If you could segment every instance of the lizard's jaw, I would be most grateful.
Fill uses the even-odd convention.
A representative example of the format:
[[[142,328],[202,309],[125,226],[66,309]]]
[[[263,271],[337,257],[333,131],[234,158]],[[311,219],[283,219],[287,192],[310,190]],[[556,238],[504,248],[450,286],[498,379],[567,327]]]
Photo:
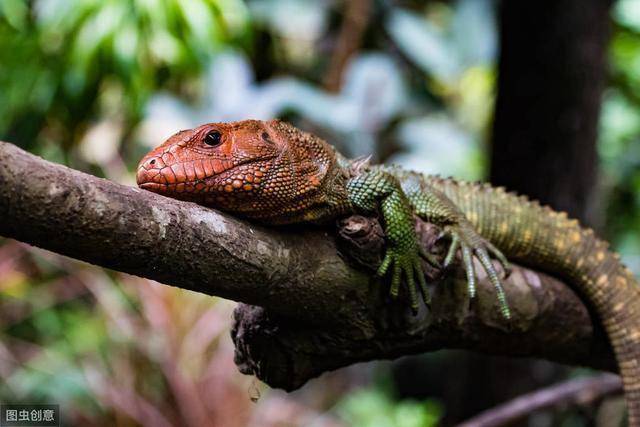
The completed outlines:
[[[136,179],[139,188],[173,198],[193,202],[210,207],[238,213],[246,213],[257,209],[262,210],[259,200],[263,192],[262,185],[271,166],[271,158],[267,158],[256,161],[248,158],[242,160],[196,159],[189,162],[169,163],[169,159],[164,159],[165,154],[150,153],[141,162],[137,170]],[[264,191],[268,193],[273,190],[270,184]]]
[[[239,163],[238,161],[207,158],[196,158],[184,160],[179,159],[171,149],[161,150],[157,149],[147,155],[139,164],[136,176],[136,180],[139,187],[144,189],[178,198],[180,193],[199,193],[209,191],[219,178],[231,172]]]
[[[161,158],[155,158],[155,163],[149,164],[149,161],[140,165],[137,171],[136,180],[139,188],[163,195],[178,199],[194,201],[201,199],[210,188],[206,183],[204,175],[196,176],[193,167],[189,170],[190,174],[186,175],[184,164],[178,164],[178,167],[173,167],[165,166]]]

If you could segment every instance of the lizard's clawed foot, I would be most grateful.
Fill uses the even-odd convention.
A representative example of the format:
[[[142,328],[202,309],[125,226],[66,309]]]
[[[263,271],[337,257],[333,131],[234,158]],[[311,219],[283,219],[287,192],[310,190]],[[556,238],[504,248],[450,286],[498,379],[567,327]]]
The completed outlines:
[[[421,256],[428,256],[416,243],[415,247],[404,249],[393,247],[389,247],[381,264],[377,271],[377,275],[381,277],[385,275],[390,270],[392,274],[390,293],[391,298],[397,298],[401,282],[404,276],[409,294],[412,312],[416,314],[419,307],[419,300],[416,279],[422,293],[424,302],[428,305],[430,304],[430,295],[428,291],[425,276],[421,262]],[[427,258],[435,261],[433,257]]]
[[[490,281],[496,290],[501,312],[505,319],[510,319],[511,315],[502,284],[498,274],[491,260],[490,254],[496,258],[503,268],[505,278],[509,276],[511,270],[508,262],[505,256],[492,244],[477,233],[471,224],[457,224],[455,225],[449,225],[444,228],[443,235],[447,235],[451,237],[451,243],[443,264],[445,268],[451,264],[459,248],[460,249],[467,280],[469,297],[474,298],[476,294],[476,275],[473,260],[474,256],[480,263],[487,274]]]

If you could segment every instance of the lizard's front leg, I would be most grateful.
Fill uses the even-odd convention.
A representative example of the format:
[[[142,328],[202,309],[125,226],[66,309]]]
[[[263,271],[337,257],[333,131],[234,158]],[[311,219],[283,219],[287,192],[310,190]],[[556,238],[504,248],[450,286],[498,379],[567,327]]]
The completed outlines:
[[[383,171],[366,171],[351,179],[347,183],[347,190],[350,202],[360,211],[371,213],[379,209],[381,213],[387,241],[386,254],[376,274],[383,276],[390,270],[392,274],[390,294],[393,298],[397,297],[403,274],[407,284],[413,312],[417,312],[419,305],[419,300],[416,287],[416,278],[422,292],[424,300],[428,302],[429,295],[426,285],[425,275],[422,266],[420,256],[428,257],[419,244],[415,230],[412,207],[396,178],[392,175]]]

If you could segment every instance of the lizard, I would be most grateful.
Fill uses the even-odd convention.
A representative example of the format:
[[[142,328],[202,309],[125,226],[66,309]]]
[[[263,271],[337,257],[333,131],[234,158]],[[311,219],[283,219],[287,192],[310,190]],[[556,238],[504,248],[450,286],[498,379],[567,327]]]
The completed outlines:
[[[415,217],[439,226],[450,241],[443,265],[449,266],[459,254],[465,271],[470,299],[475,296],[476,276],[474,258],[485,271],[496,292],[502,314],[507,322],[511,315],[504,293],[501,276],[510,272],[507,258],[568,280],[594,308],[612,345],[623,381],[630,426],[640,426],[640,286],[630,271],[604,241],[563,212],[559,212],[499,187],[422,174],[384,165],[372,165],[365,159],[348,160],[324,140],[280,120],[245,120],[240,122],[210,123],[176,133],[146,155],[139,163],[136,179],[140,188],[181,200],[191,201],[268,225],[282,225],[298,223],[323,223],[355,213],[379,214],[385,231],[385,255],[377,271],[377,276],[390,276],[390,295],[397,298],[401,284],[405,285],[414,312],[419,308],[420,295],[427,304],[429,298],[421,258],[433,264],[438,262],[420,247],[415,229]],[[492,258],[502,265],[502,273],[497,270]]]

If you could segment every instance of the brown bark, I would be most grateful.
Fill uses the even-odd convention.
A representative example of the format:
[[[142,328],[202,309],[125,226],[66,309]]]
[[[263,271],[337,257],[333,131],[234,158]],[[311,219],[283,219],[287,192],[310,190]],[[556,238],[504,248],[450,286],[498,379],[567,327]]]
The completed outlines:
[[[480,279],[478,298],[469,304],[463,272],[453,269],[442,282],[433,284],[433,304],[429,310],[425,306],[415,318],[408,312],[404,294],[398,302],[388,301],[385,285],[372,277],[370,268],[353,265],[375,265],[384,242],[375,220],[353,217],[341,225],[340,252],[354,255],[348,263],[339,253],[335,238],[324,229],[310,230],[306,228],[266,229],[211,210],[104,180],[42,160],[6,142],[0,146],[0,234],[88,262],[181,287],[246,303],[237,309],[233,336],[237,346],[236,360],[243,372],[253,373],[274,387],[293,389],[325,371],[365,360],[387,358],[444,348],[462,348],[504,355],[537,357],[613,370],[614,360],[606,339],[583,303],[569,287],[544,274],[517,267],[505,284],[514,319],[508,323],[500,317],[491,285]],[[420,235],[426,245],[435,240],[435,228],[418,222]]]

